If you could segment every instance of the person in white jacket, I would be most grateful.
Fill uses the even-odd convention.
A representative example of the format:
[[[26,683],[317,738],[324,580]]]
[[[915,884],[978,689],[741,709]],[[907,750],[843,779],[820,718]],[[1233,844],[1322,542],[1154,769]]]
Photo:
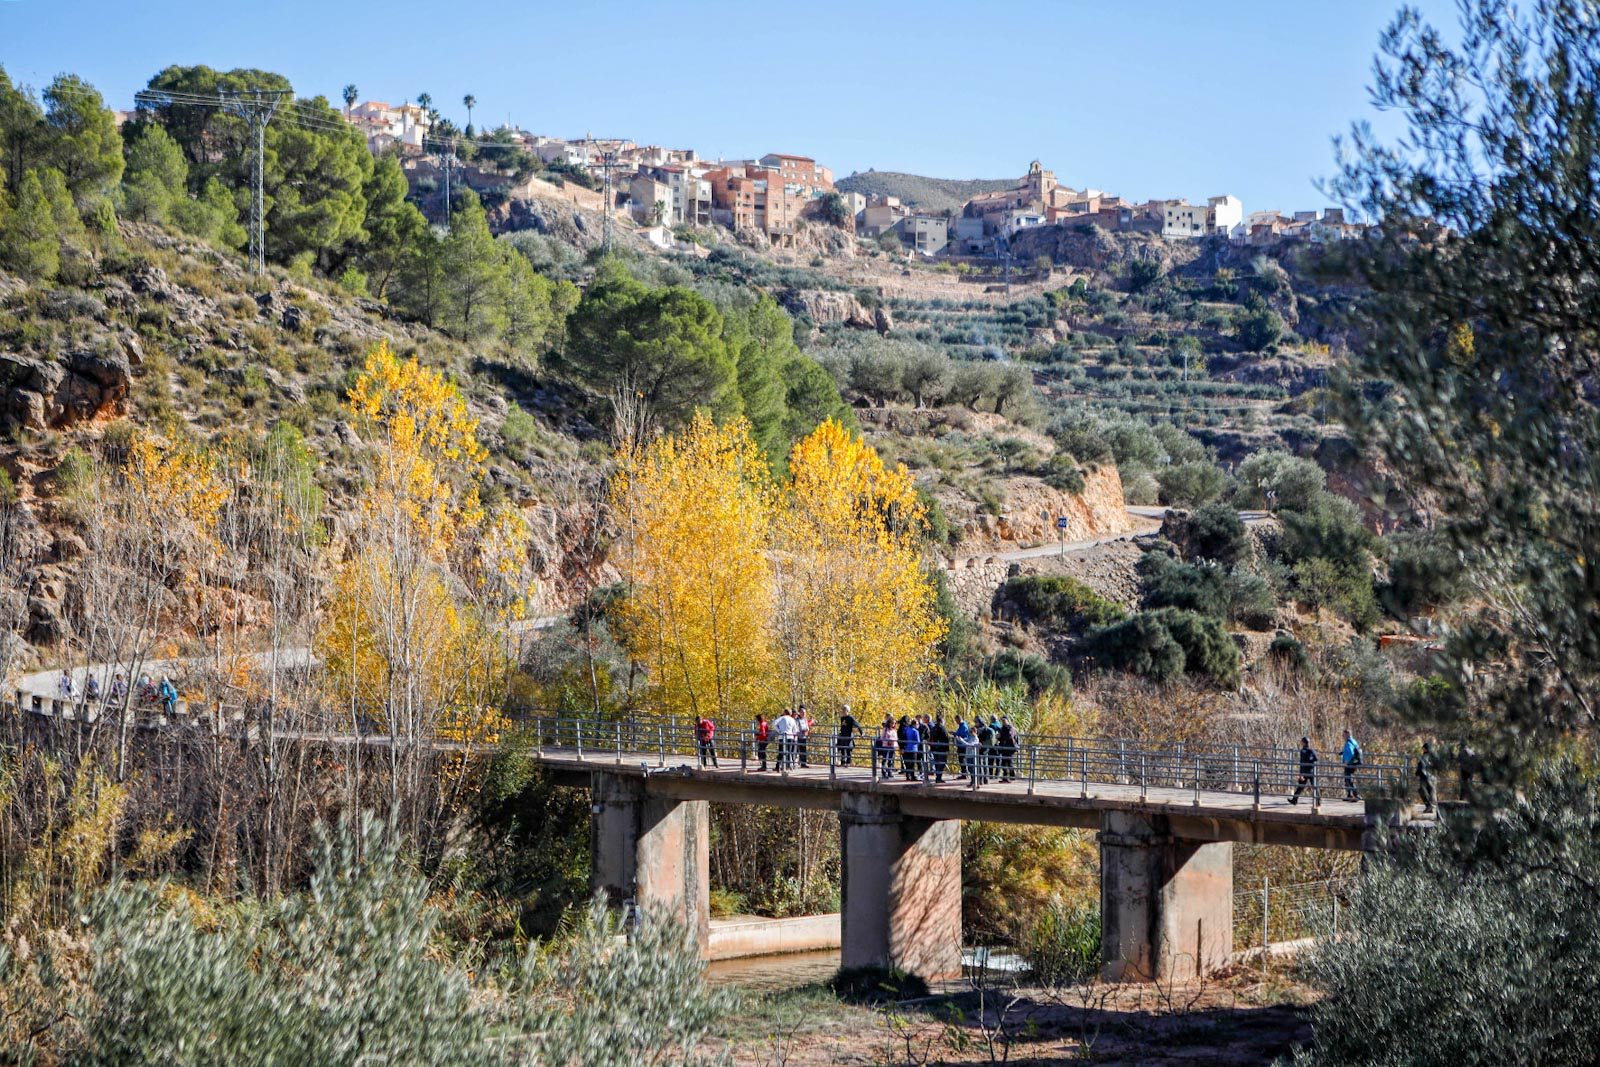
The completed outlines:
[[[772,732],[777,741],[778,747],[776,768],[779,772],[793,768],[796,756],[796,743],[799,732],[799,723],[789,709],[785,708],[783,714],[772,724]]]

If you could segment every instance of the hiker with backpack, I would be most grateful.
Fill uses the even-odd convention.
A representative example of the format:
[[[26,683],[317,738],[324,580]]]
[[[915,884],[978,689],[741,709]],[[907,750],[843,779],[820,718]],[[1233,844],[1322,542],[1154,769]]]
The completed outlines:
[[[698,744],[698,752],[700,765],[703,769],[709,760],[712,767],[719,767],[714,740],[715,724],[708,716],[701,715],[696,727],[696,737]]]
[[[992,722],[985,722],[980,715],[977,719],[978,724],[977,737],[977,785],[987,784],[995,772],[996,746],[996,730]]]
[[[1011,781],[1016,777],[1014,757],[1019,745],[1019,735],[1007,716],[1002,718],[1001,724],[996,734],[996,744],[998,757],[997,767],[1002,783]]]
[[[1341,755],[1341,760],[1344,770],[1345,800],[1355,801],[1360,799],[1355,783],[1355,775],[1362,762],[1362,752],[1359,744],[1353,736],[1352,732],[1347,727],[1344,731],[1344,743]]]

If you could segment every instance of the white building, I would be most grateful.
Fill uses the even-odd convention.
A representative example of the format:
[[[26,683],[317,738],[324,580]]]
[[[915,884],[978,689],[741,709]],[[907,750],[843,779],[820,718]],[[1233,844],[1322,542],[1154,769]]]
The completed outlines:
[[[1229,195],[1208,198],[1208,224],[1212,233],[1223,236],[1231,236],[1238,232],[1243,232],[1244,214],[1241,201],[1237,197]]]
[[[431,125],[427,112],[419,106],[408,102],[397,108],[380,101],[367,101],[349,109],[346,114],[347,121],[363,130],[372,149],[380,150],[389,143],[397,143],[415,149],[421,149]]]

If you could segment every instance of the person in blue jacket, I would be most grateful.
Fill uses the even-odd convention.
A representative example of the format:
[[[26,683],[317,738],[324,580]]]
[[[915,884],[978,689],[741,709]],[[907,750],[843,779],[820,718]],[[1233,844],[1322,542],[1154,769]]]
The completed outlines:
[[[1359,744],[1347,727],[1344,731],[1344,742],[1340,760],[1343,764],[1346,799],[1353,801],[1361,799],[1355,785],[1355,774],[1362,761],[1362,752]]]

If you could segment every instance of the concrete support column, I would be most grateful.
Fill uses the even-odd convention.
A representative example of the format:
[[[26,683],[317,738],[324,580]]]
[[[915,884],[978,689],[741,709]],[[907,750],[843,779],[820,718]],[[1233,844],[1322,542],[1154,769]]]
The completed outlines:
[[[1195,978],[1225,964],[1233,948],[1233,872],[1231,843],[1202,843],[1175,838],[1169,833],[1165,817],[1110,811],[1102,815],[1100,842],[1103,977],[1109,981],[1180,981]]]
[[[845,792],[841,795],[842,919],[842,967],[847,968],[878,965],[892,967],[926,978],[959,976],[961,965],[961,900],[960,823],[955,820],[936,820],[902,815],[895,797]]]
[[[592,816],[591,823],[592,884],[596,890],[603,890],[616,906],[631,898],[647,916],[666,916],[685,924],[692,932],[704,957],[709,947],[709,804],[704,801],[674,801],[649,795],[643,778],[595,772],[591,775]]]

